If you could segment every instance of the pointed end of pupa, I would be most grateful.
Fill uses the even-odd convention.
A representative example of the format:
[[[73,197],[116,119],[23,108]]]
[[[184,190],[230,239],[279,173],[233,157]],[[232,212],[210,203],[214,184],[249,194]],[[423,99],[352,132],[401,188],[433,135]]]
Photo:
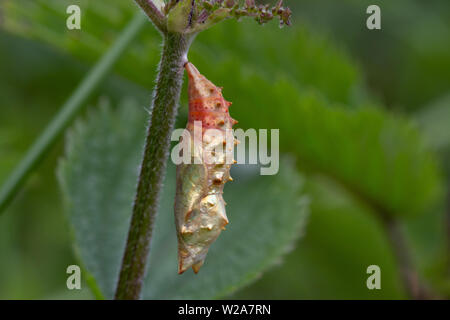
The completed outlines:
[[[195,274],[197,274],[202,266],[204,262],[204,260],[201,260],[195,263],[191,260],[193,259],[179,257],[178,272],[178,274],[182,274],[187,270],[192,267],[193,270]]]
[[[199,78],[201,75],[197,68],[191,63],[190,62],[186,62],[184,66],[187,72],[189,78],[196,79],[194,78]]]
[[[178,270],[178,274],[180,274],[180,275],[184,273],[188,268],[190,268],[189,264],[186,263],[186,259],[184,259],[181,257],[179,257]]]
[[[217,87],[209,80],[199,72],[197,68],[192,64],[193,63],[188,62],[184,65],[187,72],[189,80],[188,86],[189,96],[190,99],[195,99],[209,97],[217,96],[222,98],[221,89]]]
[[[203,260],[199,262],[193,265],[192,264],[192,268],[195,274],[197,274],[202,266],[204,262]]]

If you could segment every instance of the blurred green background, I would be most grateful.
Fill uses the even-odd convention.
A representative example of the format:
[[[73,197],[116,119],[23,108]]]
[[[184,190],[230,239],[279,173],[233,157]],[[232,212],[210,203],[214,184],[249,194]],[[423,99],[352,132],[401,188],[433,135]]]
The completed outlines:
[[[307,186],[311,201],[311,214],[303,236],[289,254],[277,265],[251,285],[233,294],[230,298],[293,299],[406,298],[398,266],[381,217],[387,213],[398,218],[422,282],[438,297],[450,297],[450,199],[448,189],[450,178],[450,3],[446,0],[363,1],[359,0],[301,0],[285,2],[293,9],[293,27],[279,29],[276,22],[261,27],[250,21],[227,21],[199,35],[193,45],[190,58],[204,74],[225,88],[225,95],[241,108],[247,108],[239,118],[241,127],[280,128],[281,151],[296,155],[298,170],[307,176]],[[45,1],[5,0],[0,4],[0,184],[4,181],[32,143],[99,57],[103,54],[138,9],[131,1]],[[85,283],[82,291],[68,291],[65,286],[67,265],[77,264],[54,170],[65,148],[62,136],[9,207],[0,216],[0,299],[93,298]],[[120,59],[113,72],[90,99],[88,108],[93,108],[104,98],[114,105],[131,96],[144,107],[148,105],[159,58],[160,37],[149,23]],[[81,31],[68,31],[65,26],[65,8],[72,3],[79,4],[83,11]],[[377,3],[382,9],[382,30],[369,31],[366,27],[366,7]],[[366,267],[372,264],[380,265],[382,272],[382,290],[366,290]],[[178,127],[184,126],[186,115],[186,93],[184,89]],[[390,149],[401,150],[395,168],[382,161],[396,153]],[[287,107],[297,102],[318,107],[293,109]],[[330,135],[334,132],[342,133],[334,149]],[[374,136],[362,138],[365,129],[375,131]],[[266,106],[265,113],[255,111]],[[357,140],[360,144],[357,149],[352,143]]]

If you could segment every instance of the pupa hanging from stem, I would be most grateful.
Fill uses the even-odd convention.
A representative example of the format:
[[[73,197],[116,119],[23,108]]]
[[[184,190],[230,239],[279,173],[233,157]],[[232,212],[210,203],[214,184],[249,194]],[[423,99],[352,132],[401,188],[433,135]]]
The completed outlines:
[[[175,215],[178,243],[178,273],[182,273],[191,267],[196,274],[202,265],[212,243],[217,239],[221,232],[229,222],[225,210],[225,203],[222,196],[224,184],[232,179],[230,175],[230,168],[235,161],[233,157],[234,144],[238,142],[234,138],[231,127],[238,122],[230,117],[228,109],[231,104],[222,97],[222,89],[217,87],[200,73],[195,66],[188,62],[185,66],[189,80],[188,90],[189,98],[189,118],[186,130],[188,134],[182,136],[191,152],[188,158],[188,163],[182,163],[177,166],[177,185],[175,203]]]

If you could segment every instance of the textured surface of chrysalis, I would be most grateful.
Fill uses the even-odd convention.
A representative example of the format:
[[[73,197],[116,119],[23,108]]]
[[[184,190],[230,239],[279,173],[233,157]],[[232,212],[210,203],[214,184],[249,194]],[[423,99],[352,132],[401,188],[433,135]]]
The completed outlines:
[[[185,133],[181,139],[183,144],[187,145],[190,151],[188,160],[177,166],[177,186],[175,204],[175,214],[178,243],[178,257],[179,263],[178,272],[182,273],[191,267],[196,274],[202,265],[211,245],[218,237],[228,223],[225,208],[225,203],[222,196],[224,185],[227,181],[232,180],[229,173],[231,165],[234,161],[233,152],[235,141],[230,128],[237,122],[229,116],[228,107],[232,104],[223,98],[221,90],[202,75],[190,62],[185,65],[189,80],[188,90],[189,96],[189,119]]]

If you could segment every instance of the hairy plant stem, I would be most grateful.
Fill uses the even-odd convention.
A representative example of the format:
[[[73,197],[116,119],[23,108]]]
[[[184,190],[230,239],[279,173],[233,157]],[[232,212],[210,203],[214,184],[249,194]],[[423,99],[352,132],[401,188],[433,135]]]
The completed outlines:
[[[158,204],[164,179],[170,144],[170,139],[177,112],[179,98],[182,85],[184,66],[188,50],[193,36],[170,33],[166,33],[164,37],[164,42],[162,55],[152,108],[143,157],[133,209],[129,232],[116,291],[115,299],[139,299],[143,282],[154,222],[157,212]]]
[[[163,14],[155,5],[152,1],[153,0],[135,0],[135,1],[139,6],[146,14],[150,19],[152,22],[160,32],[165,33],[166,31],[166,27],[165,18]]]

